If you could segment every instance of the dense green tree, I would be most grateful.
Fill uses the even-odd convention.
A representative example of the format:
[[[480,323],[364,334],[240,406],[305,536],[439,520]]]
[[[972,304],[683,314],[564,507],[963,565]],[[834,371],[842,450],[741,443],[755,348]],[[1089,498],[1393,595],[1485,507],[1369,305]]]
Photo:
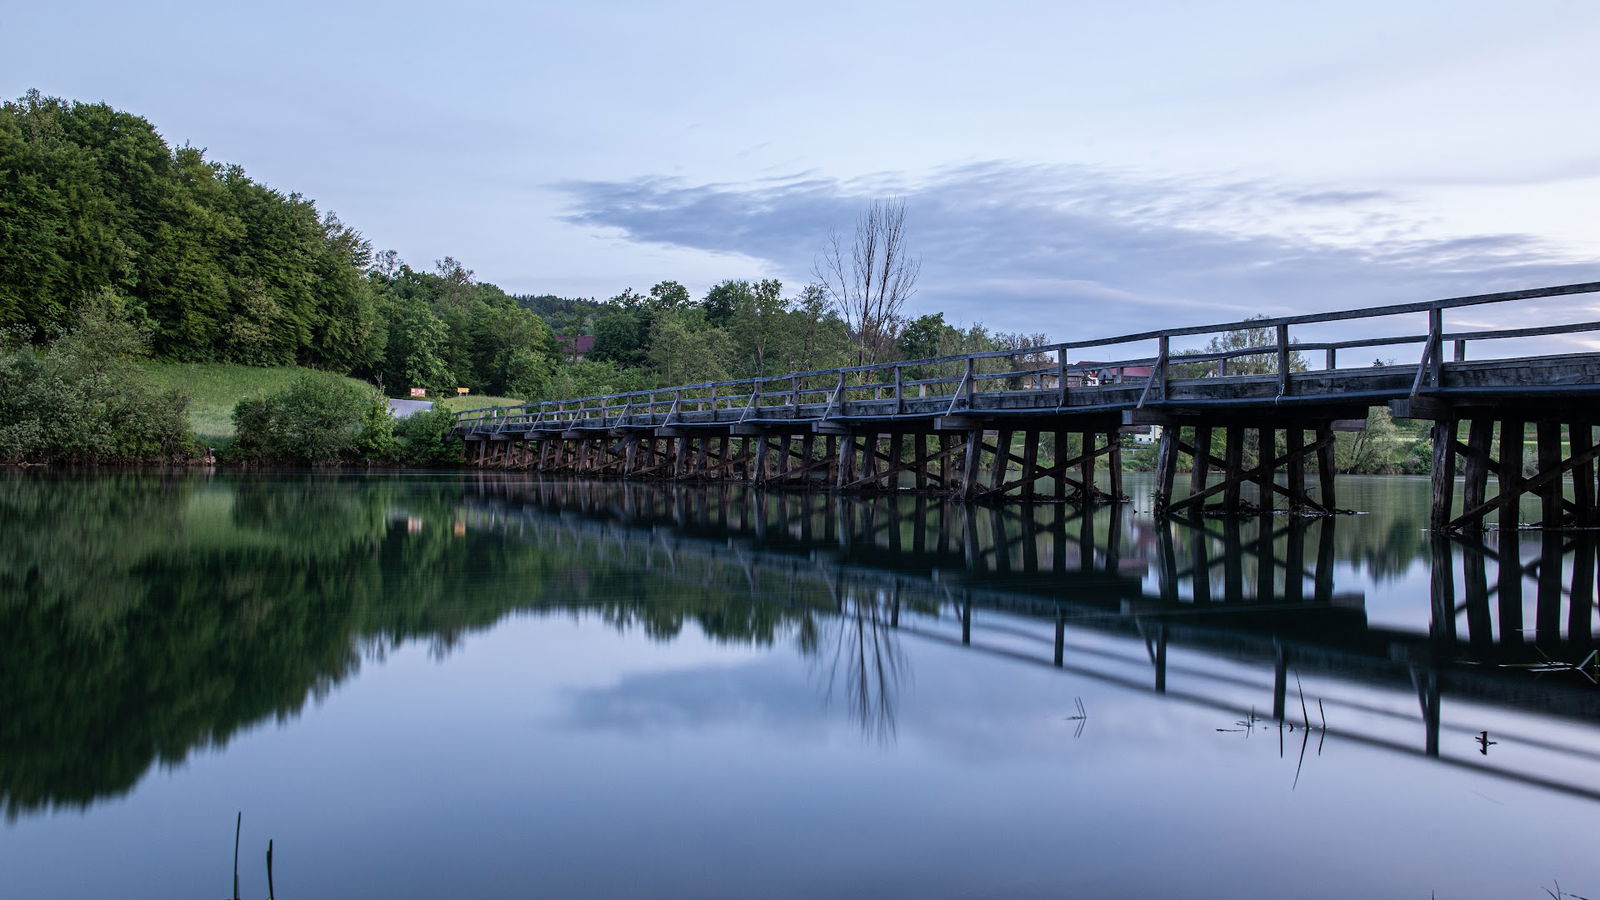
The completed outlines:
[[[299,195],[280,193],[250,180],[239,167],[208,161],[196,147],[170,148],[147,120],[102,104],[69,103],[32,92],[0,109],[0,325],[25,325],[46,333],[68,326],[76,302],[106,288],[120,295],[131,317],[149,326],[153,353],[164,358],[274,364],[296,363],[344,371],[371,365],[383,351],[374,306],[362,273],[371,251],[361,236]]]
[[[774,278],[753,283],[745,282],[736,299],[736,303],[726,321],[727,330],[734,343],[742,375],[763,376],[782,373],[771,368],[774,362],[785,360],[785,346],[793,340],[788,301],[782,297],[782,283]]]
[[[148,347],[148,333],[133,320],[121,298],[105,290],[80,305],[74,326],[39,352],[27,347],[13,347],[0,354],[0,462],[170,461],[190,457],[195,450],[186,415],[187,398],[179,394],[162,394],[152,389],[131,361]]]
[[[597,361],[606,361],[625,368],[645,365],[647,361],[650,332],[656,316],[655,312],[646,308],[615,308],[598,318],[594,327],[595,343],[588,357]]]

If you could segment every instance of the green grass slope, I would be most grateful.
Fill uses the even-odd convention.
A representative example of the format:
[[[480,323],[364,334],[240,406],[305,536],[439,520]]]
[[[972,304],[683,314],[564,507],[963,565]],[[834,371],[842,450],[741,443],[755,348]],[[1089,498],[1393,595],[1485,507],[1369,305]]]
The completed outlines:
[[[186,390],[190,397],[190,421],[201,441],[231,438],[234,432],[232,412],[239,400],[265,396],[284,390],[298,377],[307,373],[371,388],[366,382],[301,367],[254,367],[234,364],[176,363],[141,361],[139,365],[159,390]]]
[[[458,395],[437,401],[437,406],[456,412],[488,408],[497,408],[523,405],[524,401],[519,399],[481,395]]]

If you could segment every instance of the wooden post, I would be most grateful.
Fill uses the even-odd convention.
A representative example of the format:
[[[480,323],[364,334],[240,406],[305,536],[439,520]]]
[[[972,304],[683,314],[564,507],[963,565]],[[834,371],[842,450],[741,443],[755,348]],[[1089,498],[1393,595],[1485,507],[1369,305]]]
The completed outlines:
[[[1275,433],[1273,428],[1258,428],[1257,433],[1258,472],[1257,481],[1259,511],[1263,513],[1272,512],[1275,500],[1273,488],[1275,478],[1272,463],[1275,458]]]
[[[1557,468],[1561,461],[1561,424],[1555,421],[1539,421],[1536,426],[1537,456],[1540,475]],[[1547,528],[1559,527],[1563,516],[1563,479],[1557,478],[1546,484],[1541,491],[1541,526]]]
[[[1003,499],[1007,473],[1009,468],[1010,456],[1010,451],[1013,435],[1012,431],[1005,429],[997,429],[995,451],[991,461],[991,479],[990,490],[997,492],[996,499]]]
[[[1288,342],[1288,325],[1282,324],[1276,326],[1276,348],[1278,383],[1278,391],[1280,397],[1290,394],[1290,368]]]
[[[1058,429],[1054,434],[1054,449],[1052,459],[1052,465],[1057,469],[1054,477],[1053,494],[1055,500],[1059,502],[1065,501],[1067,496],[1066,487],[1066,472],[1059,466],[1063,461],[1069,458],[1068,432]]]
[[[1058,408],[1066,408],[1068,399],[1067,372],[1067,351],[1064,347],[1057,351],[1057,357],[1056,373],[1058,381],[1057,387],[1058,395]],[[1058,445],[1057,452],[1061,450]]]
[[[1304,431],[1298,424],[1285,429],[1286,453],[1288,460],[1286,464],[1286,478],[1289,495],[1289,503],[1291,511],[1299,511],[1306,507],[1306,499],[1304,461]]]
[[[1209,471],[1212,428],[1206,425],[1194,426],[1192,435],[1195,451],[1192,458],[1192,466],[1190,476],[1190,495],[1197,493],[1205,489]]]
[[[1235,515],[1239,512],[1244,436],[1244,428],[1231,425],[1226,428],[1224,457],[1226,486],[1223,492],[1223,510],[1228,515]]]
[[[1081,435],[1079,475],[1082,486],[1082,502],[1086,505],[1094,504],[1096,495],[1094,483],[1096,467],[1094,457],[1090,455],[1095,446],[1095,436],[1094,432],[1086,430]],[[1170,499],[1170,491],[1166,496]]]
[[[1447,526],[1450,519],[1455,473],[1457,422],[1453,417],[1437,420],[1432,427],[1433,448],[1431,482],[1432,497],[1430,517],[1430,528],[1441,529]]]
[[[768,471],[769,453],[769,438],[765,433],[756,438],[756,444],[754,464],[754,481],[758,486],[765,487],[769,479]]]
[[[1588,461],[1573,467],[1574,507],[1574,523],[1580,526],[1589,526],[1595,522],[1596,483],[1594,462]],[[1578,457],[1587,452],[1593,447],[1591,427],[1587,422],[1572,422],[1567,424],[1570,456]]]
[[[1032,502],[1035,498],[1035,488],[1037,477],[1037,464],[1040,434],[1036,428],[1029,428],[1024,433],[1024,459],[1022,473],[1021,497],[1026,502]]]
[[[1486,501],[1487,482],[1489,471],[1489,455],[1494,425],[1493,420],[1480,417],[1469,419],[1467,452],[1462,463],[1463,487],[1463,510],[1472,510]],[[1465,528],[1476,531],[1482,529],[1482,516],[1465,523]]]
[[[1163,511],[1172,501],[1172,493],[1176,474],[1178,450],[1177,445],[1181,435],[1181,428],[1171,425],[1163,426],[1158,445],[1156,468],[1157,472],[1157,483],[1155,505],[1158,512]]]
[[[960,489],[960,498],[968,502],[977,497],[983,434],[981,429],[968,430],[963,453],[963,474]]]
[[[1107,464],[1109,480],[1110,503],[1115,504],[1120,504],[1124,498],[1122,475],[1122,444],[1120,431],[1115,427],[1109,427],[1105,435],[1108,445]]]
[[[922,432],[918,432],[912,435],[914,443],[913,449],[915,476],[915,488],[919,491],[925,491],[928,487],[929,470],[928,435]]]
[[[1499,489],[1504,501],[1499,508],[1499,524],[1504,542],[1506,533],[1514,535],[1519,524],[1520,514],[1520,495],[1522,491],[1522,471],[1524,436],[1524,422],[1519,419],[1502,419],[1499,449]]]
[[[1321,445],[1318,451],[1319,501],[1327,512],[1332,513],[1337,510],[1335,494],[1336,472],[1336,446],[1331,424],[1323,423],[1314,430],[1316,441]]]
[[[905,437],[903,433],[896,431],[890,435],[889,463],[885,479],[884,489],[893,492],[898,490],[900,479],[900,473],[903,463],[905,452],[904,441]]]

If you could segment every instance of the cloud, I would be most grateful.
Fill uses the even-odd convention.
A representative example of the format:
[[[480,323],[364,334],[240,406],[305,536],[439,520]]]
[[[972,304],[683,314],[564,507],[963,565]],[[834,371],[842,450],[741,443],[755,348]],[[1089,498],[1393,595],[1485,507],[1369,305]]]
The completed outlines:
[[[1060,340],[1142,330],[1156,323],[1197,324],[1261,313],[1309,312],[1588,280],[1600,277],[1600,266],[1569,262],[1535,237],[1516,233],[1430,238],[1424,223],[1404,216],[1406,200],[1389,192],[1280,184],[1258,179],[1145,178],[1098,167],[980,162],[945,168],[920,179],[889,173],[848,181],[810,173],[746,184],[692,183],[657,176],[621,181],[576,181],[557,185],[572,203],[566,222],[615,230],[630,241],[762,259],[787,282],[809,281],[815,256],[830,229],[848,231],[858,211],[875,196],[898,195],[907,202],[909,242],[924,259],[919,291],[907,308],[913,314],[941,310],[956,321],[980,321],[1002,330],[1045,331]]]

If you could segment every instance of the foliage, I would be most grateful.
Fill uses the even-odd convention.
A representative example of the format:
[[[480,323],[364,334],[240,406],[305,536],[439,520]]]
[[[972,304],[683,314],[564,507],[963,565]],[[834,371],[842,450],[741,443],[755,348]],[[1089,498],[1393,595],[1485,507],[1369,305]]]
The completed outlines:
[[[559,363],[553,336],[545,321],[494,285],[480,282],[460,262],[448,257],[438,262],[434,273],[419,272],[402,263],[390,274],[375,270],[367,275],[381,315],[387,326],[386,350],[379,364],[368,373],[397,393],[406,388],[422,387],[436,393],[453,393],[456,386],[487,394],[519,393],[538,394]]]
[[[265,398],[244,400],[234,411],[237,440],[233,451],[241,458],[262,461],[288,461],[313,464],[334,462],[361,456],[370,458],[386,456],[393,442],[393,422],[388,414],[386,400],[380,395],[325,377],[309,374],[298,379],[285,391]]]
[[[196,448],[186,418],[187,396],[177,391],[158,393],[132,362],[148,345],[148,333],[134,322],[122,297],[102,291],[80,305],[73,330],[59,336],[40,352],[21,344],[0,355],[0,462],[38,462],[169,461],[190,458]]]
[[[451,434],[455,416],[448,408],[437,407],[434,409],[416,413],[399,420],[393,424],[393,458],[401,464],[416,466],[455,465],[463,462],[463,443]]]
[[[144,359],[136,362],[140,375],[157,391],[183,391],[189,395],[188,414],[189,421],[199,440],[215,444],[233,435],[233,409],[239,401],[281,392],[298,378],[315,370],[291,366],[259,367],[225,363],[178,363]],[[364,382],[346,378],[345,383],[364,388]]]
[[[147,120],[102,104],[68,103],[34,91],[0,110],[0,325],[21,324],[45,333],[68,326],[75,299],[107,288],[125,299],[130,317],[149,326],[152,351],[161,358],[274,365],[295,363],[345,371],[368,364],[380,349],[376,313],[363,273],[371,251],[360,235],[298,194],[284,194],[249,179],[240,168],[210,161],[195,147],[170,148]]]
[[[1183,378],[1205,377],[1217,371],[1218,362],[1214,360],[1191,363],[1180,362],[1182,356],[1245,350],[1258,347],[1275,348],[1277,344],[1276,329],[1268,327],[1248,327],[1227,332],[1211,338],[1204,350],[1176,354],[1171,367],[1174,377]],[[1229,375],[1273,374],[1279,370],[1275,351],[1257,355],[1232,356],[1225,360],[1225,371]],[[1291,350],[1288,355],[1289,371],[1299,372],[1308,370],[1308,364],[1301,353]],[[1263,314],[1245,320],[1268,318]]]

